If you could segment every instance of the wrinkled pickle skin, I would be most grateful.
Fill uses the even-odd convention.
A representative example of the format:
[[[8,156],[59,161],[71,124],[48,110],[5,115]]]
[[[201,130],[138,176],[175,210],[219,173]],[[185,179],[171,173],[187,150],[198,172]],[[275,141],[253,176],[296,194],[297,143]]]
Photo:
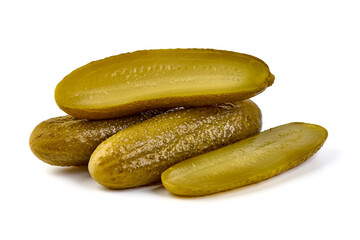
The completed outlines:
[[[303,123],[291,123],[268,130],[246,139],[233,144],[199,156],[184,161],[175,165],[164,171],[161,177],[163,185],[167,190],[176,195],[191,196],[199,196],[206,195],[228,190],[259,182],[279,174],[287,170],[297,166],[309,158],[321,148],[327,137],[328,133],[326,129],[318,125]]]
[[[157,50],[146,50],[118,55],[92,62],[75,70],[65,77],[57,86],[55,92],[55,99],[59,107],[67,113],[78,118],[99,119],[119,117],[153,109],[167,109],[180,106],[202,106],[248,99],[264,91],[267,87],[272,85],[275,77],[271,74],[268,66],[261,60],[253,56],[229,51],[206,49],[159,49]]]
[[[253,135],[259,132],[261,128],[261,113],[257,105],[250,100],[231,104],[222,104],[203,107],[180,108],[155,117],[121,131],[100,144],[93,153],[89,162],[89,173],[97,182],[106,187],[116,189],[131,188],[146,185],[160,181],[161,173],[173,164],[181,161],[232,143]]]
[[[91,155],[97,146],[103,141],[117,132],[161,113],[163,111],[149,111],[130,116],[120,118],[104,120],[96,120],[78,119],[69,115],[60,117],[52,118],[42,122],[35,127],[30,136],[29,143],[32,151],[37,158],[51,165],[64,166],[86,166],[88,163]]]

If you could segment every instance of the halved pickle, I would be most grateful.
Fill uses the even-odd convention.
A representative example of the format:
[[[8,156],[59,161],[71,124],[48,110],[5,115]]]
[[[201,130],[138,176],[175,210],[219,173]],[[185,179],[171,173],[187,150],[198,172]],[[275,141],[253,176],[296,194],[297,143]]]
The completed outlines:
[[[164,187],[169,191],[177,195],[192,196],[198,196],[210,194],[228,190],[259,182],[281,173],[302,163],[318,151],[326,140],[328,134],[326,129],[318,125],[303,123],[292,123],[273,128],[246,139],[233,144],[181,162],[169,168],[162,175],[162,182]]]
[[[96,119],[113,118],[132,114],[152,109],[161,109],[182,106],[202,106],[226,102],[233,102],[250,98],[263,91],[274,82],[274,76],[270,72],[268,67],[262,60],[249,55],[227,51],[207,49],[159,49],[157,50],[146,50],[123,54],[92,62],[75,70],[65,77],[57,86],[55,92],[55,98],[59,107],[70,115],[80,118]]]

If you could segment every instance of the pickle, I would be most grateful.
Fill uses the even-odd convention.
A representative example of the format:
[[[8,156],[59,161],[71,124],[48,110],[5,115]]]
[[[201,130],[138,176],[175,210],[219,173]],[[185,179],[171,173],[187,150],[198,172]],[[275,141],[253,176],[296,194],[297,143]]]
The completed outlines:
[[[328,134],[326,129],[318,125],[303,123],[291,123],[268,130],[246,139],[233,144],[199,156],[186,160],[171,167],[162,173],[162,182],[164,187],[175,195],[194,196],[198,196],[210,194],[228,190],[259,182],[281,173],[302,163],[318,151],[326,140]]]
[[[160,109],[184,106],[202,106],[235,101],[247,99],[263,91],[274,82],[274,76],[270,72],[268,66],[261,60],[253,56],[227,51],[207,49],[159,49],[157,50],[146,50],[123,54],[92,62],[75,70],[65,77],[57,86],[55,92],[55,99],[59,107],[67,113],[79,118],[99,119],[119,117],[153,109]]]
[[[170,111],[150,119],[119,132],[106,140],[98,146],[92,155],[89,162],[89,173],[97,182],[106,187],[116,189],[122,189],[146,185],[160,181],[161,173],[172,165],[178,162],[232,143],[253,135],[259,132],[261,127],[261,113],[257,105],[250,100],[231,104],[222,104],[203,107],[179,108]]]
[[[130,126],[141,122],[160,113],[160,111],[149,111],[138,114],[121,118],[105,120],[95,120],[77,119],[69,115],[60,117],[52,118],[42,122],[35,127],[30,136],[30,147],[33,153],[40,159],[48,164],[60,166],[76,166],[87,165],[92,153],[99,144],[106,139],[119,131],[124,129]]]

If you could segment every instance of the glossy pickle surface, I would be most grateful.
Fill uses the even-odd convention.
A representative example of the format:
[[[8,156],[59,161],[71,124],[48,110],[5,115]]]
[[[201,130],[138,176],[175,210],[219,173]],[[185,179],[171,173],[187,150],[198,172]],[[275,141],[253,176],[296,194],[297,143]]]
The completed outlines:
[[[64,116],[52,118],[42,122],[35,127],[30,136],[29,142],[32,152],[41,160],[51,165],[64,166],[85,166],[88,164],[91,154],[100,143],[117,132],[130,126],[141,122],[156,115],[161,113],[161,111],[149,111],[129,116],[120,118],[101,120],[96,120],[78,119],[72,116]]]
[[[89,164],[89,171],[91,175],[97,182],[106,187],[116,189],[130,188],[150,184],[160,181],[161,173],[173,164],[229,144],[253,135],[259,132],[261,127],[261,113],[256,104],[249,100],[232,104],[222,104],[203,107],[181,108],[167,112],[121,131],[106,140],[98,146],[92,155]]]

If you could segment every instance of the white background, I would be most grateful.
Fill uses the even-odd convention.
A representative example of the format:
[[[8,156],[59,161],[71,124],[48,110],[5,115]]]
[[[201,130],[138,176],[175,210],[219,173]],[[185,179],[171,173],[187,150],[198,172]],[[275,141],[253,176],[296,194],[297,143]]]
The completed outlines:
[[[360,18],[358,1],[194,1],[33,1],[0,1],[0,72],[1,106],[0,239],[297,239],[360,239],[359,226],[360,221],[359,172],[360,167],[358,118],[359,114]],[[182,198],[173,196],[159,185],[122,191],[108,191],[91,179],[86,168],[63,168],[50,166],[38,160],[29,150],[28,139],[33,128],[41,121],[65,114],[56,106],[53,95],[56,84],[71,71],[91,61],[126,52],[143,49],[190,47],[223,49],[251,54],[266,61],[276,77],[274,85],[253,99],[263,111],[263,129],[294,121],[300,121],[319,124],[329,129],[329,137],[323,148],[303,165],[261,183],[228,192],[200,198]]]

